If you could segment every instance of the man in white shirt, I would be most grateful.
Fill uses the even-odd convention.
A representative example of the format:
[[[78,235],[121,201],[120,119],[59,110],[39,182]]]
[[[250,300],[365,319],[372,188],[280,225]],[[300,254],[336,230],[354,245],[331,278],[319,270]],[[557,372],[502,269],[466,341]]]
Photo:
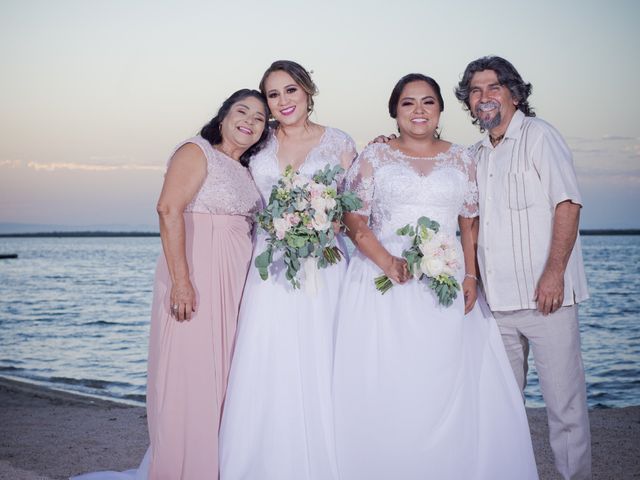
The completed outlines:
[[[499,326],[508,356],[519,386],[523,391],[526,385],[527,361],[530,345],[533,352],[542,392],[547,408],[551,446],[554,453],[556,467],[564,479],[591,479],[591,447],[584,372],[581,355],[577,303],[588,298],[578,228],[582,200],[578,188],[571,152],[559,132],[543,120],[536,118],[527,100],[531,92],[531,84],[525,83],[511,63],[499,57],[483,57],[468,64],[455,95],[463,103],[482,132],[488,131],[488,135],[474,147],[477,163],[477,179],[479,191],[480,225],[478,244],[478,259],[486,298]]]

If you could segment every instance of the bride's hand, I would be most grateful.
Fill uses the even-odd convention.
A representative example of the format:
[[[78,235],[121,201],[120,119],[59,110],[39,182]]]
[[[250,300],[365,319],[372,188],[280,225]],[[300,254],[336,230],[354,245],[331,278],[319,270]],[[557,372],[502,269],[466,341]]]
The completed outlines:
[[[171,315],[179,321],[190,320],[192,316],[192,313],[196,311],[196,298],[195,291],[190,281],[188,280],[181,282],[176,282],[172,287],[170,297],[170,307]]]
[[[477,279],[467,276],[463,280],[462,286],[462,290],[464,295],[465,305],[465,314],[469,313],[473,308],[477,299]]]
[[[391,255],[387,263],[383,268],[384,274],[395,283],[402,284],[409,280],[411,277],[411,275],[408,268],[407,261],[403,258],[396,257]]]

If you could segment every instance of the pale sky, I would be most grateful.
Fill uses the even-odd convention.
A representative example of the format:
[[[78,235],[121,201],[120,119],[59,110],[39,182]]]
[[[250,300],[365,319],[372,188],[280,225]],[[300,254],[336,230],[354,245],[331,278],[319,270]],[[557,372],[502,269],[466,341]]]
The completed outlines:
[[[224,98],[239,88],[256,88],[263,71],[276,59],[294,59],[310,69],[320,90],[312,120],[347,131],[362,148],[374,135],[395,131],[385,105],[396,80],[410,72],[426,73],[441,83],[446,109],[441,120],[444,139],[469,145],[481,137],[452,93],[468,61],[490,53],[507,57],[533,86],[532,103],[538,115],[560,129],[572,148],[584,202],[582,228],[640,228],[640,179],[640,28],[640,2],[632,0],[591,1],[436,1],[424,0],[366,1],[265,1],[0,0],[0,222],[43,223],[81,226],[98,224],[157,225],[155,206],[166,162],[174,145],[195,133],[214,115]]]

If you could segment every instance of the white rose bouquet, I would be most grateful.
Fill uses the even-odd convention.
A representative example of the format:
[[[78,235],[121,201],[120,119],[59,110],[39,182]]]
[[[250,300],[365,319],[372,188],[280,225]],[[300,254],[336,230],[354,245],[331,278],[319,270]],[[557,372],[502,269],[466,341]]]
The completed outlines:
[[[429,287],[435,291],[441,305],[450,306],[460,290],[460,285],[453,276],[460,267],[460,262],[455,245],[455,240],[446,234],[439,232],[439,224],[427,217],[420,217],[415,227],[407,225],[397,230],[397,235],[413,237],[410,249],[402,251],[402,256],[407,260],[409,271],[420,280],[424,277],[430,278]],[[375,287],[384,294],[394,285],[385,274],[375,278]]]
[[[291,166],[286,167],[284,174],[273,187],[266,207],[255,216],[258,226],[268,234],[266,250],[256,257],[254,263],[264,281],[268,278],[268,267],[273,262],[273,251],[282,251],[286,270],[286,277],[295,289],[301,287],[298,275],[302,261],[314,268],[324,268],[341,260],[342,254],[335,242],[334,222],[341,222],[344,212],[355,211],[362,207],[362,201],[353,193],[348,191],[338,194],[335,185],[336,176],[345,170],[339,166],[327,166],[309,178],[295,172]]]

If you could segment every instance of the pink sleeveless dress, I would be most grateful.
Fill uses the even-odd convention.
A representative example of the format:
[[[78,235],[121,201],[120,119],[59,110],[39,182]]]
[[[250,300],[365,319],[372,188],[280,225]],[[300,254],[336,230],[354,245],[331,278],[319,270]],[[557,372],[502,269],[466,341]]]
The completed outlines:
[[[252,253],[252,216],[261,206],[261,197],[248,170],[238,162],[214,149],[207,140],[198,136],[180,143],[176,149],[189,142],[201,147],[207,159],[207,175],[199,191],[185,209],[185,247],[192,285],[196,291],[197,307],[191,321],[179,322],[170,315],[171,282],[165,257],[161,254],[156,270],[151,317],[147,388],[147,410],[150,446],[138,468],[122,472],[110,471],[94,472],[74,477],[70,480],[218,480],[218,432],[235,336],[239,306]]]
[[[194,143],[202,149],[207,159],[207,175],[200,190],[185,210],[186,251],[192,285],[196,291],[197,305],[195,314],[190,321],[178,322],[170,314],[171,282],[164,254],[159,257],[155,280],[150,333],[147,397],[147,408],[150,439],[150,469],[148,478],[156,480],[201,480],[218,478],[218,431],[235,335],[239,305],[252,253],[252,215],[260,206],[260,196],[248,170],[239,163],[216,150],[203,138],[198,136],[179,144]]]

